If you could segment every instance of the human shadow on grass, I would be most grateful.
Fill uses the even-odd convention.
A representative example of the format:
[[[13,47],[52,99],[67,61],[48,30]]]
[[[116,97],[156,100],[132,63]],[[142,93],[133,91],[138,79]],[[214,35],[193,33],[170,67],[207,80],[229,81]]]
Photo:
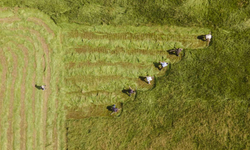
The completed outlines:
[[[160,64],[159,62],[153,62],[155,68],[158,68],[156,69],[161,70],[161,69],[160,66],[159,68]]]
[[[145,79],[147,78],[144,76],[139,76],[140,80],[141,80],[147,83]]]
[[[42,90],[42,86],[35,85],[35,86],[38,90]]]
[[[127,95],[130,96],[129,93],[130,90],[128,89],[123,89],[122,92]]]
[[[197,39],[204,41],[206,41],[206,37],[205,39],[206,35],[200,35],[196,37],[198,38]]]
[[[105,107],[110,111],[112,111],[112,109],[113,105]]]

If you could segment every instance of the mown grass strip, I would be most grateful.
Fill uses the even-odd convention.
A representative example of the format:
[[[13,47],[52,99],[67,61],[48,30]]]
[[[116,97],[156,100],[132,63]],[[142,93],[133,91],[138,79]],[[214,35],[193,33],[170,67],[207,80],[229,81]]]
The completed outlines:
[[[79,92],[75,92],[73,96],[72,93],[66,97],[68,100],[66,104],[69,108],[70,107],[74,108],[88,106],[89,104],[100,105],[105,105],[103,104],[110,105],[119,102],[123,102],[128,99],[128,96],[123,93],[120,91],[111,92],[103,91],[98,91],[86,92],[83,91]]]
[[[91,62],[93,63],[98,62],[102,62],[104,61],[108,63],[114,63],[112,64],[119,63],[123,62],[125,63],[138,64],[147,65],[155,63],[153,62],[166,61],[170,61],[170,60],[166,51],[165,55],[157,52],[155,55],[145,54],[138,54],[140,53],[134,54],[120,53],[114,54],[102,53],[95,52],[91,53],[78,53],[66,54],[65,57],[65,63],[76,62]],[[182,57],[173,57],[175,58],[170,57],[172,62],[174,62],[181,58]]]
[[[2,115],[1,129],[2,133],[1,131],[1,149],[7,149],[8,147],[8,137],[7,139],[9,126],[8,119],[9,112],[10,100],[11,91],[10,90],[6,90],[5,95],[5,97],[3,99],[3,110],[1,115]],[[5,47],[3,47],[3,51],[5,58],[6,56],[7,64],[7,69],[6,84],[6,89],[9,89],[11,88],[12,84],[11,84],[13,80],[14,80],[10,74],[12,73],[13,69],[13,64],[9,62],[13,62],[13,55],[12,57],[10,50]]]
[[[2,100],[0,102],[0,115],[3,116],[4,104],[4,99],[6,96],[6,92],[5,94],[7,86],[6,84],[7,82],[8,63],[6,59],[6,57],[4,53],[4,51],[1,47],[0,52],[0,58],[2,70],[1,71],[1,86],[0,97]],[[0,117],[0,131],[1,135],[2,135],[0,139],[1,139],[0,143],[1,143],[0,145],[3,144],[2,141],[2,136],[4,136],[4,131],[2,125],[2,117]]]
[[[65,28],[64,32],[69,32],[73,30],[69,30],[67,31],[67,29],[78,29],[75,31],[80,32],[92,32],[96,33],[115,34],[121,33],[140,34],[186,34],[184,33],[191,35],[202,35],[206,34],[210,32],[210,29],[197,27],[187,27],[169,26],[165,25],[161,26],[156,26],[158,25],[152,26],[138,26],[140,27],[133,26],[129,26],[125,25],[121,26],[103,25],[89,26],[73,24],[59,24],[63,27],[65,27]]]
[[[153,67],[149,67],[144,69],[136,67],[137,66],[124,66],[120,65],[114,66],[106,66],[102,65],[104,66],[98,66],[92,67],[90,68],[86,66],[81,68],[73,68],[69,70],[66,71],[66,75],[69,77],[82,75],[95,76],[101,76],[114,75],[124,77],[135,78],[139,78],[140,76],[144,76],[151,75],[155,74],[155,68]]]
[[[18,71],[17,67],[19,66],[18,63],[18,58],[17,54],[15,54],[11,48],[8,48],[8,49],[13,57],[13,71],[12,69],[11,75],[13,78],[11,83],[11,87],[10,89],[11,93],[10,95],[9,104],[10,104],[8,108],[9,108],[8,113],[9,111],[8,120],[8,132],[7,130],[8,146],[7,144],[8,149],[12,149],[16,147],[16,142],[17,142],[21,139],[18,139],[18,140],[14,142],[14,138],[15,139],[17,135],[15,134],[16,130],[14,130],[13,126],[15,127],[15,125],[13,125],[13,118],[15,119],[14,114],[14,109],[16,108],[14,103],[15,103],[15,94],[17,90],[15,90],[15,87],[17,83],[15,83],[17,78],[18,72]],[[17,121],[18,123],[18,120],[15,120],[15,123]]]
[[[182,40],[174,39],[170,41],[166,41],[160,40],[162,41],[155,40],[157,41],[145,40],[139,40],[135,41],[131,40],[118,40],[98,39],[83,39],[79,37],[77,38],[69,38],[65,39],[65,44],[68,45],[86,46],[99,47],[105,47],[110,49],[114,49],[117,47],[119,47],[125,49],[145,49],[150,51],[153,50],[167,50],[172,49],[175,47],[180,47],[186,49],[186,48],[193,49],[197,49],[206,47],[206,42],[196,39],[194,41]],[[73,48],[71,47],[69,46],[69,48]]]

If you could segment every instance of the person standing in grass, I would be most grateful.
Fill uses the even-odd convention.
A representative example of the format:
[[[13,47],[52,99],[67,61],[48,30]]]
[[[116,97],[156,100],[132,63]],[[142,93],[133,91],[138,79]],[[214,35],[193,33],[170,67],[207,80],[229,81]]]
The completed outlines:
[[[149,76],[146,76],[146,79],[149,85],[150,84],[152,84],[149,82],[153,80],[153,77]]]
[[[206,41],[208,41],[208,47],[211,40],[212,36],[210,31],[210,33],[206,35],[205,36]]]
[[[177,48],[175,52],[177,57],[178,55],[179,57],[179,53],[183,50],[182,48],[178,48],[178,50]]]
[[[118,112],[120,109],[116,108],[116,105],[114,104],[111,109],[112,112],[111,115],[114,113]]]
[[[137,91],[133,90],[129,85],[129,88],[128,93],[130,97],[131,95],[132,94],[136,92]]]
[[[164,62],[159,62],[160,64],[159,70],[163,69],[163,68],[168,66],[168,63]]]
[[[177,57],[178,55],[179,57],[179,53],[184,49],[180,48],[176,48],[178,49],[174,49],[167,51],[170,53],[175,53]]]
[[[43,90],[45,90],[46,89],[46,85],[42,85],[41,88]]]

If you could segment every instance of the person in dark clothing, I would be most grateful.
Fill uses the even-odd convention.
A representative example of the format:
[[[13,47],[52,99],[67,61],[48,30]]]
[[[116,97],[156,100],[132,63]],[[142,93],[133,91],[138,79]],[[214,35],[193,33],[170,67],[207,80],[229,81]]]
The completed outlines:
[[[111,109],[112,112],[111,115],[114,113],[118,112],[120,109],[116,108],[116,105],[113,105]]]
[[[169,53],[175,53],[177,57],[178,55],[179,57],[179,53],[184,49],[180,48],[176,48],[178,49],[169,50]]]
[[[130,97],[131,95],[132,94],[136,92],[137,91],[133,90],[129,85],[129,88],[128,93]]]

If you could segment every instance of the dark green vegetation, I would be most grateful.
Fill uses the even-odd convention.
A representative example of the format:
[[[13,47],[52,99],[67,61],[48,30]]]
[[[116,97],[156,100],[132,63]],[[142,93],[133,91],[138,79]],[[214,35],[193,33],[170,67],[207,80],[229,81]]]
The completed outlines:
[[[124,102],[123,111],[120,117],[96,117],[81,119],[70,119],[66,120],[67,144],[68,149],[193,149],[245,149],[249,147],[250,137],[250,129],[249,125],[250,115],[249,111],[250,103],[250,83],[249,79],[250,67],[249,37],[250,29],[250,7],[248,1],[242,0],[186,0],[164,1],[70,1],[15,2],[6,0],[1,2],[2,5],[38,8],[50,16],[63,30],[64,35],[63,42],[65,53],[64,61],[65,67],[62,78],[65,79],[65,85],[62,89],[65,95],[66,106],[83,112],[84,109],[93,109],[100,106],[105,107],[113,103]],[[191,38],[198,34],[205,34],[211,30],[213,37],[209,47],[201,49],[195,49],[198,47],[190,47],[183,41],[184,37]],[[164,52],[159,52],[173,47],[175,43],[186,48],[179,60],[172,56],[161,57]],[[163,59],[172,62],[171,66],[167,69],[166,74],[161,74],[152,66],[154,61],[159,61]],[[151,73],[157,76],[155,86],[148,86],[135,77]],[[129,98],[119,90],[128,85],[139,88],[136,96]],[[173,26],[169,29],[179,29],[174,31],[160,30],[171,37],[162,37],[151,31],[159,25],[167,26]],[[85,26],[74,25],[70,23],[78,23]],[[175,26],[185,26],[186,28],[179,28]],[[85,78],[82,74],[86,74]]]

